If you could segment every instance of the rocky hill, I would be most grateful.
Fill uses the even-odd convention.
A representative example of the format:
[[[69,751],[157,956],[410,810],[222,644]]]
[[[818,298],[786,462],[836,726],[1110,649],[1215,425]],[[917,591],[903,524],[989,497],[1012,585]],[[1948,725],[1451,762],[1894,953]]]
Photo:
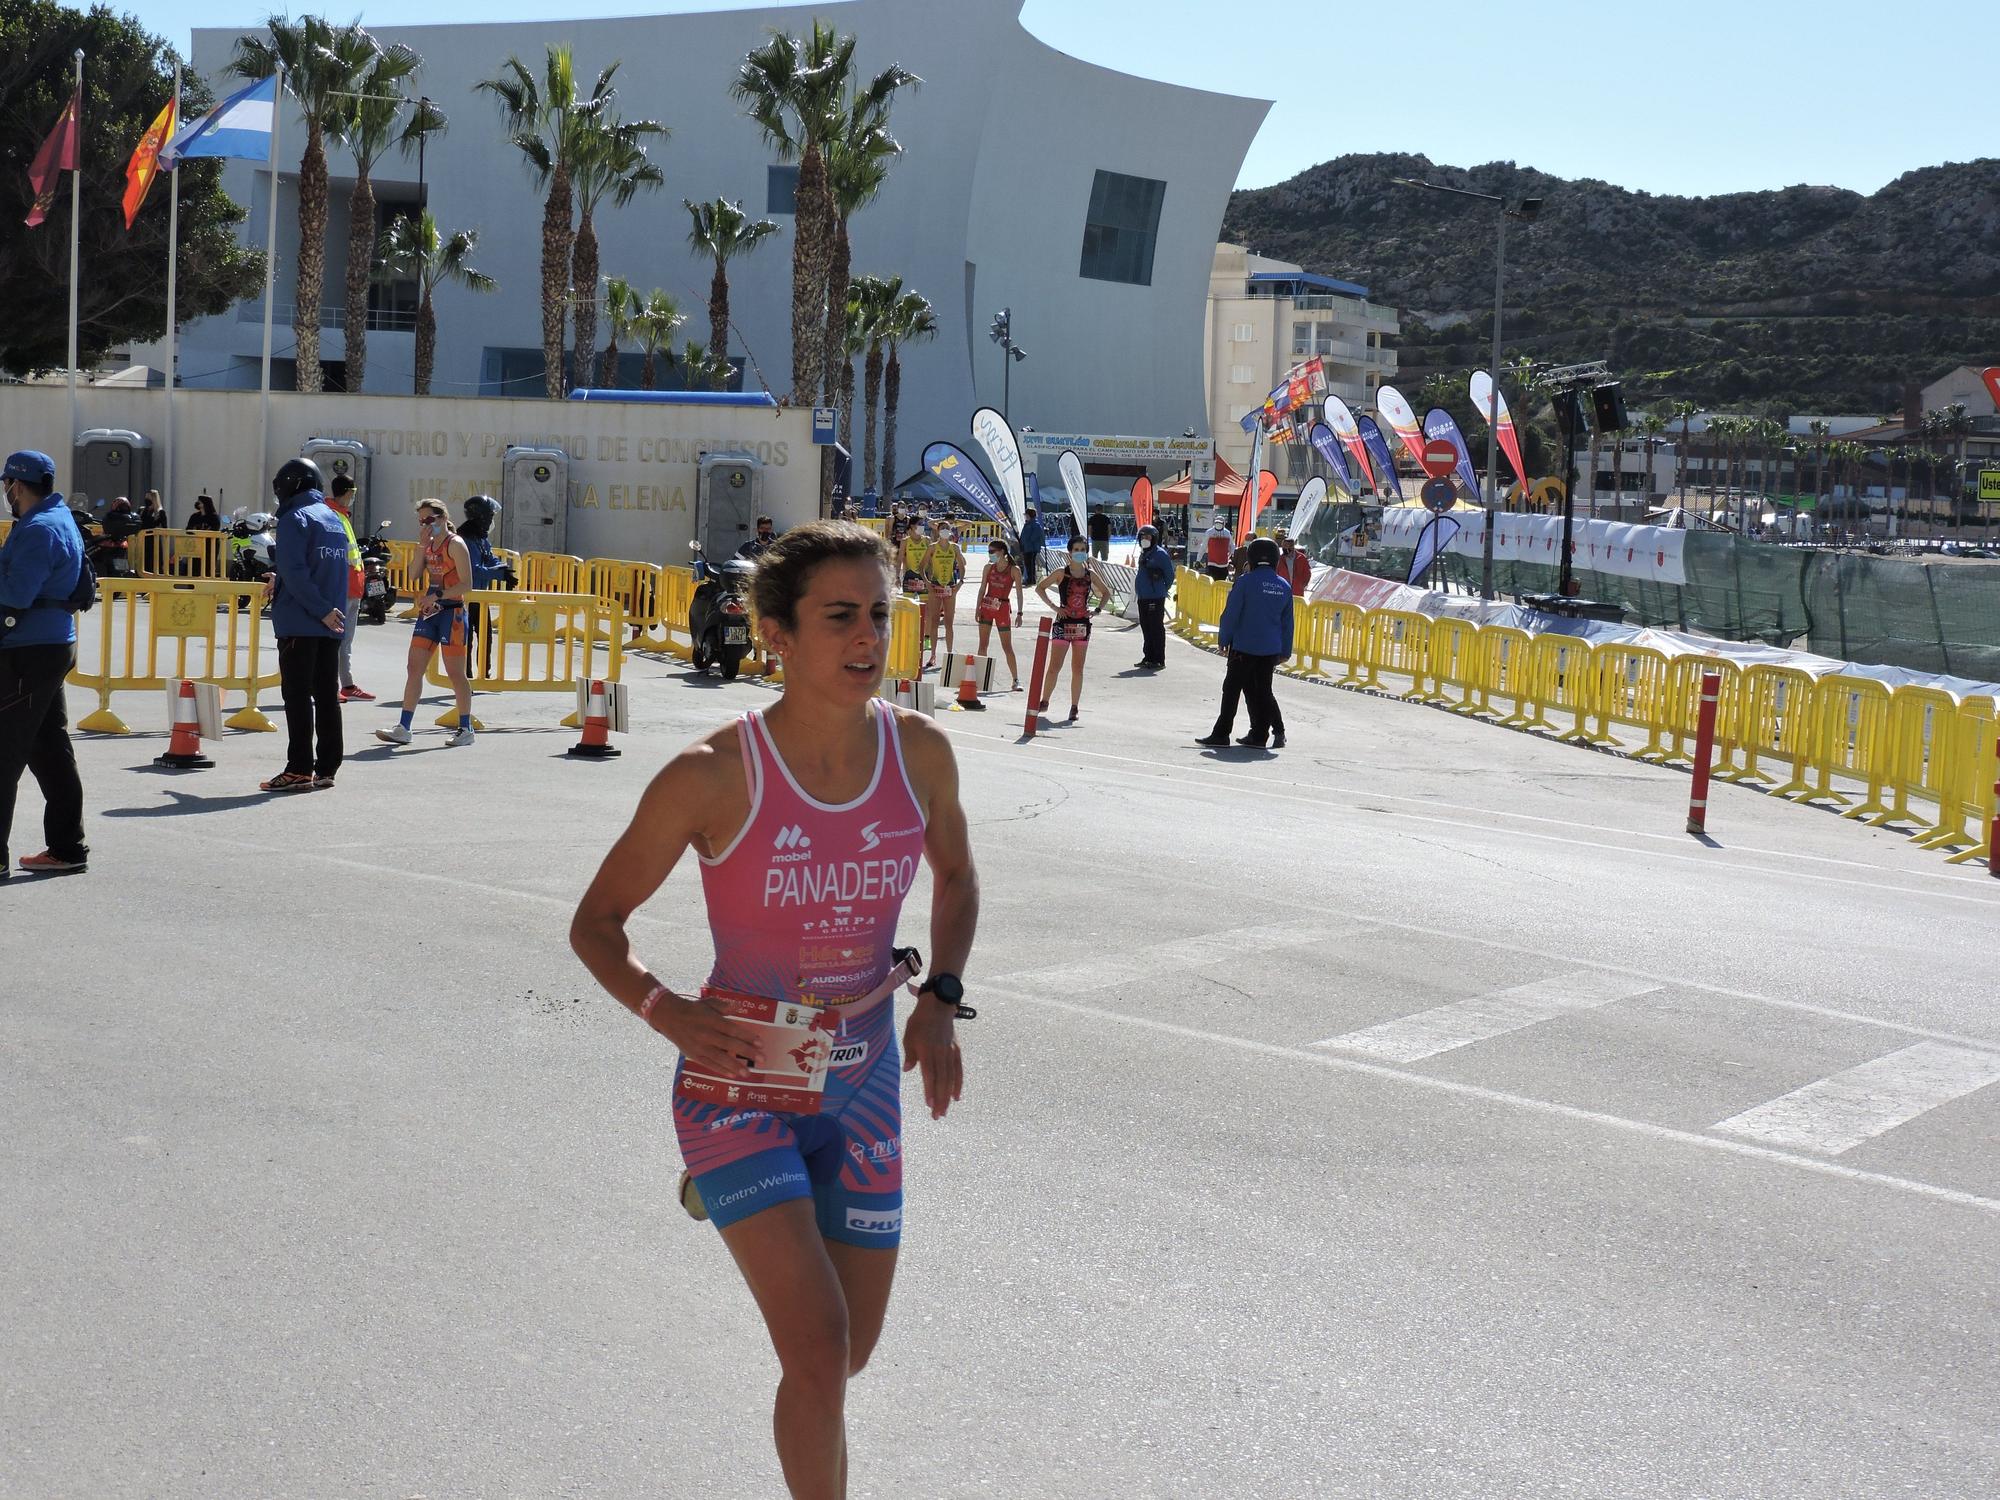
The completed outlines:
[[[1279,185],[1233,194],[1223,236],[1263,254],[1368,285],[1375,299],[1405,310],[1401,384],[1414,388],[1431,371],[1459,372],[1487,361],[1492,302],[1494,215],[1482,205],[1392,186],[1390,178],[1409,177],[1545,203],[1535,224],[1509,226],[1506,351],[1560,361],[1605,358],[1624,380],[1633,405],[1675,397],[1733,409],[1858,413],[1899,411],[1905,381],[1929,381],[1958,364],[2000,361],[2000,159],[1913,170],[1872,195],[1818,186],[1692,199],[1635,192],[1594,180],[1567,180],[1505,162],[1460,170],[1411,155],[1354,155],[1321,164]]]

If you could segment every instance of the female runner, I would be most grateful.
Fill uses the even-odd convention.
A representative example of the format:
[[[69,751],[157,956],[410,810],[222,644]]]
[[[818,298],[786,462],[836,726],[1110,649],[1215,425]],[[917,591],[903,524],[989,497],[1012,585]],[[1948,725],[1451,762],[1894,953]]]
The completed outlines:
[[[1078,719],[1084,662],[1091,631],[1091,618],[1112,600],[1112,591],[1097,565],[1090,559],[1088,538],[1080,532],[1069,539],[1066,566],[1051,572],[1037,585],[1037,594],[1056,612],[1051,637],[1050,657],[1035,706],[1036,712],[1047,712],[1066,652],[1071,652],[1071,704],[1067,722]],[[1060,588],[1060,602],[1051,597],[1051,588]]]
[[[788,530],[759,561],[754,600],[767,647],[784,661],[782,697],[689,745],[658,774],[582,900],[571,925],[571,945],[602,986],[681,1051],[672,1109],[681,1150],[701,1199],[755,1298],[781,1366],[773,1420],[778,1457],[794,1500],[833,1500],[846,1495],[845,1385],[865,1365],[882,1329],[903,1217],[898,1073],[920,1069],[925,1103],[936,1120],[962,1095],[963,1066],[954,1031],[978,909],[978,889],[949,741],[928,719],[877,700],[889,642],[890,554],[877,534],[844,522],[815,522]],[[702,992],[680,993],[657,980],[634,950],[625,925],[692,847],[698,856],[716,960]],[[918,960],[893,948],[897,916],[921,855],[932,867],[931,968],[904,1029],[899,1070],[892,995]],[[818,1063],[824,1088],[816,1109],[765,1109],[738,1098],[793,1079]],[[764,997],[805,1036],[746,1018],[742,996]]]
[[[927,653],[926,668],[935,665],[938,644],[941,638],[945,654],[949,656],[952,650],[957,594],[965,575],[965,555],[956,542],[954,530],[949,520],[940,520],[935,529],[935,535],[924,572],[927,589],[924,602],[924,636]]]
[[[473,585],[472,568],[467,543],[455,534],[442,501],[428,497],[417,504],[422,566],[428,586],[415,622],[407,662],[406,682],[398,725],[374,731],[377,739],[395,745],[411,744],[413,716],[423,689],[425,672],[433,655],[441,653],[458,709],[458,729],[445,741],[448,747],[472,746],[476,734],[471,709],[472,691],[467,671],[468,620],[465,594]]]
[[[979,656],[986,657],[992,631],[997,627],[1003,652],[1011,674],[1013,691],[1022,691],[1012,637],[1012,627],[1020,621],[1018,607],[1010,610],[1008,594],[1019,592],[1020,574],[1014,564],[1013,553],[1004,540],[996,537],[990,542],[988,552],[989,562],[983,571],[976,607],[979,629],[977,651]]]

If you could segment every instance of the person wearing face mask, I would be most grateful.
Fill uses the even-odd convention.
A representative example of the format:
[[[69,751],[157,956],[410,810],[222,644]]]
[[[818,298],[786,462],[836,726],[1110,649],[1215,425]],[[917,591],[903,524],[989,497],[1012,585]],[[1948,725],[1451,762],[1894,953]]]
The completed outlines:
[[[924,632],[927,656],[925,668],[935,665],[937,646],[941,637],[945,653],[950,656],[953,644],[957,594],[965,575],[965,556],[956,541],[954,528],[947,519],[938,523],[925,568],[926,586]]]
[[[1038,596],[1055,611],[1050,654],[1045,675],[1037,690],[1036,712],[1047,712],[1066,654],[1071,654],[1071,704],[1067,722],[1075,722],[1079,715],[1083,668],[1091,631],[1091,618],[1112,600],[1112,589],[1090,556],[1087,538],[1080,534],[1070,537],[1065,566],[1047,575],[1037,586]],[[1051,589],[1059,591],[1060,598],[1052,597]]]
[[[425,672],[433,655],[441,652],[458,708],[458,727],[446,742],[449,747],[470,746],[475,738],[466,656],[469,631],[464,594],[472,587],[472,565],[467,544],[452,531],[443,502],[425,498],[417,507],[426,590],[414,625],[400,719],[395,727],[375,731],[377,739],[395,745],[411,744],[413,716],[422,691]]]
[[[322,474],[314,462],[297,457],[280,466],[271,485],[279,513],[272,541],[273,572],[266,585],[277,642],[281,691],[288,731],[287,764],[282,772],[259,785],[268,793],[331,789],[344,756],[338,664],[348,591],[348,534],[324,499]]]
[[[1214,729],[1195,743],[1212,748],[1228,747],[1240,695],[1247,702],[1251,721],[1249,732],[1235,743],[1250,748],[1285,748],[1285,722],[1272,688],[1273,673],[1293,652],[1294,598],[1290,585],[1278,574],[1279,548],[1273,540],[1259,537],[1247,545],[1248,570],[1232,585],[1219,625],[1217,642],[1228,657],[1222,702]]]
[[[776,539],[772,518],[767,515],[759,515],[756,520],[755,537],[739,546],[738,555],[747,559],[755,560],[773,545]]]
[[[996,538],[989,544],[987,566],[983,569],[975,615],[979,626],[977,651],[982,658],[986,656],[992,631],[997,627],[1003,652],[1012,678],[1012,692],[1022,690],[1012,637],[1012,626],[1019,621],[1018,604],[1010,616],[1009,592],[1019,595],[1021,576],[1010,549],[1003,540]]]
[[[1175,570],[1170,554],[1159,544],[1157,529],[1150,524],[1139,528],[1134,591],[1144,645],[1142,657],[1137,667],[1147,670],[1163,670],[1165,666],[1165,617],[1167,602],[1175,581]]]

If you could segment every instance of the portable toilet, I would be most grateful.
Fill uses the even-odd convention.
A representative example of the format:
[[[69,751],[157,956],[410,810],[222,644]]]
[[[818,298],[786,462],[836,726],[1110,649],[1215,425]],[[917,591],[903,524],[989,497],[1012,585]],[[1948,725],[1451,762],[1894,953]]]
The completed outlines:
[[[509,446],[503,454],[501,484],[501,546],[520,553],[539,552],[563,555],[567,553],[567,520],[569,489],[567,452],[556,447]]]
[[[373,499],[371,491],[371,448],[356,439],[315,437],[307,440],[301,447],[301,457],[312,461],[319,467],[330,494],[333,481],[340,475],[350,476],[357,486],[358,496],[350,506],[352,523],[358,539],[371,535],[373,524]]]
[[[101,514],[113,499],[125,495],[137,509],[147,489],[152,488],[152,440],[128,429],[91,428],[76,435],[72,473],[66,496],[73,507],[87,504],[92,511]]]
[[[741,452],[703,453],[698,462],[698,512],[694,529],[708,559],[719,564],[752,538],[761,499],[761,465],[752,454]]]

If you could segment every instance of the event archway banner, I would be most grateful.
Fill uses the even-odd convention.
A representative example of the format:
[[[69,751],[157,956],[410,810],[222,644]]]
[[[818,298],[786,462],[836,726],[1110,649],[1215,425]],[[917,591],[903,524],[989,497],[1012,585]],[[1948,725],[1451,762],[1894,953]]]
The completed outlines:
[[[1006,418],[993,408],[979,408],[971,418],[971,431],[975,440],[987,455],[1004,494],[1016,531],[1024,524],[1026,503],[1022,464],[1018,440]]]
[[[1507,455],[1516,477],[1524,490],[1528,488],[1529,482],[1517,432],[1503,393],[1498,390],[1492,377],[1486,370],[1474,370],[1470,377],[1469,390],[1475,414],[1482,420],[1492,420],[1503,452]]]

